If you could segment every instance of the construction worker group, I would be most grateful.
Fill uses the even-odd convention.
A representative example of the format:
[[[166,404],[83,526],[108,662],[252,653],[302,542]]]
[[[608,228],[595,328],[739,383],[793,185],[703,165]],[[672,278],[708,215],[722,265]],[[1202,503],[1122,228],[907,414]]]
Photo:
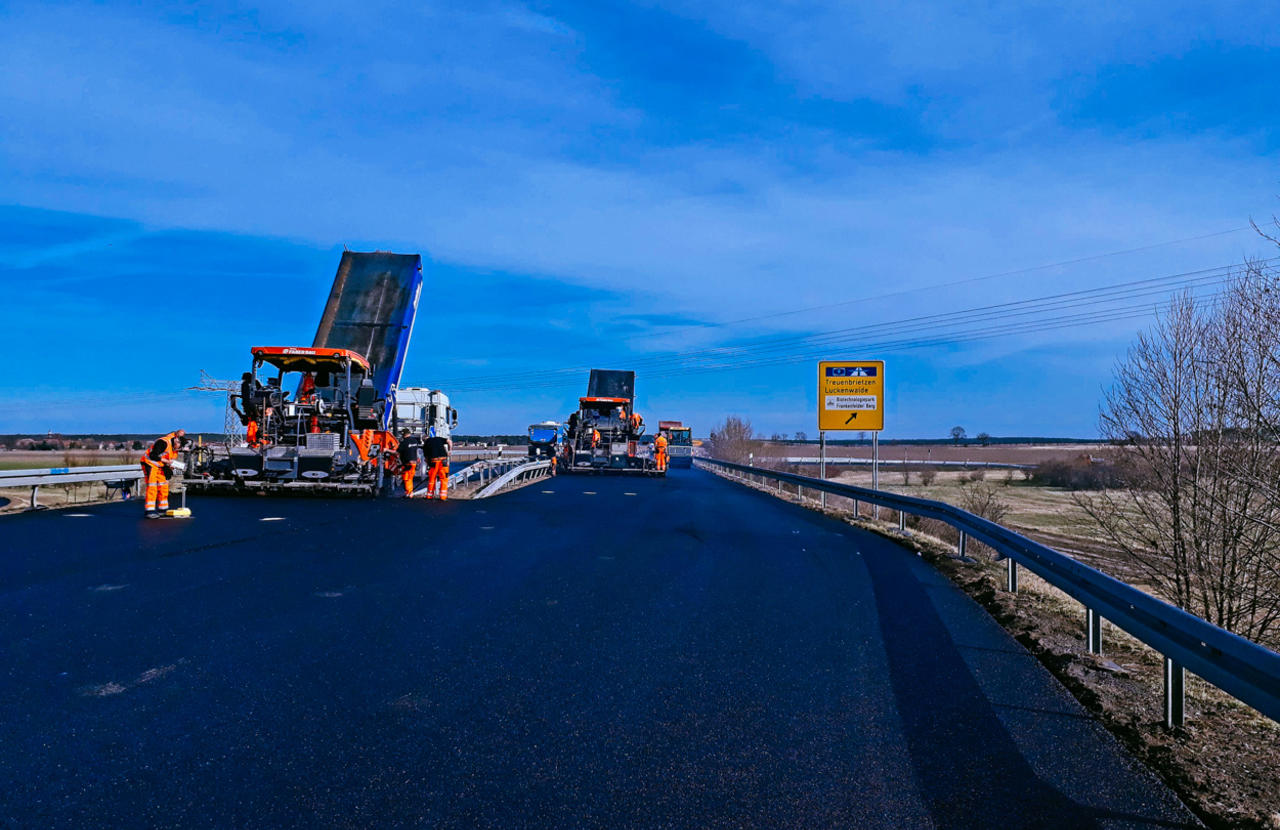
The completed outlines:
[[[449,458],[452,446],[449,439],[436,435],[433,429],[425,440],[413,435],[407,430],[402,430],[398,449],[401,473],[401,480],[405,498],[413,497],[415,493],[415,478],[418,467],[418,456],[424,457],[427,468],[427,485],[425,498],[448,500]]]

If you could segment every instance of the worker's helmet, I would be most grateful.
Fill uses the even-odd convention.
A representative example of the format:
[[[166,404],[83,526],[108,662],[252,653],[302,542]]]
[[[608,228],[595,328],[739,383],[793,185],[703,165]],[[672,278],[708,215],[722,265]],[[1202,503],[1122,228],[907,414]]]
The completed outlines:
[[[408,429],[402,429],[401,432],[401,437],[408,437],[410,434],[410,430]]]

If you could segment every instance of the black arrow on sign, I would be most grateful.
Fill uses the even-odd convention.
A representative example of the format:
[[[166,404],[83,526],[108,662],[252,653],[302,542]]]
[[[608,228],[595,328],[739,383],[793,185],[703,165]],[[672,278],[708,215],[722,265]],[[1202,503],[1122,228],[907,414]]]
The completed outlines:
[[[847,425],[853,421],[856,417],[857,413],[853,412],[845,422],[845,425]]]

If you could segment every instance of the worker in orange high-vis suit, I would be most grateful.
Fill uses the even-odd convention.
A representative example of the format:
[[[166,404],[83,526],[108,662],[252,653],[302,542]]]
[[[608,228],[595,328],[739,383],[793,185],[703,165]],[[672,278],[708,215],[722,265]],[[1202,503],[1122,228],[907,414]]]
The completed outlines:
[[[143,454],[140,460],[144,477],[145,491],[145,509],[147,518],[160,518],[168,509],[169,479],[172,475],[172,462],[177,458],[180,440],[185,436],[185,431],[180,429],[158,438]]]
[[[435,435],[434,431],[423,443],[423,452],[429,466],[428,474],[427,495],[428,499],[436,498],[437,486],[439,486],[439,499],[448,500],[449,457],[451,449],[451,443],[448,439]]]
[[[401,433],[398,450],[401,470],[401,476],[404,492],[404,497],[408,498],[412,496],[414,489],[414,482],[417,466],[418,457],[422,448],[421,438],[412,435],[408,429],[404,429]]]
[[[601,435],[598,429],[593,429],[592,434],[591,447],[593,450],[597,448],[601,440]]]
[[[656,466],[658,471],[665,471],[667,468],[667,453],[668,441],[665,436],[660,433],[654,438],[654,449]]]

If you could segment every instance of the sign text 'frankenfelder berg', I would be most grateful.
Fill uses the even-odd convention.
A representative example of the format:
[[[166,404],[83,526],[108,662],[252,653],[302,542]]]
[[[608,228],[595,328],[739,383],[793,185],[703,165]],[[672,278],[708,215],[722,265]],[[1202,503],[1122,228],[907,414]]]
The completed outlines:
[[[884,361],[823,361],[818,363],[818,430],[839,430],[878,431],[883,429],[884,381]]]

